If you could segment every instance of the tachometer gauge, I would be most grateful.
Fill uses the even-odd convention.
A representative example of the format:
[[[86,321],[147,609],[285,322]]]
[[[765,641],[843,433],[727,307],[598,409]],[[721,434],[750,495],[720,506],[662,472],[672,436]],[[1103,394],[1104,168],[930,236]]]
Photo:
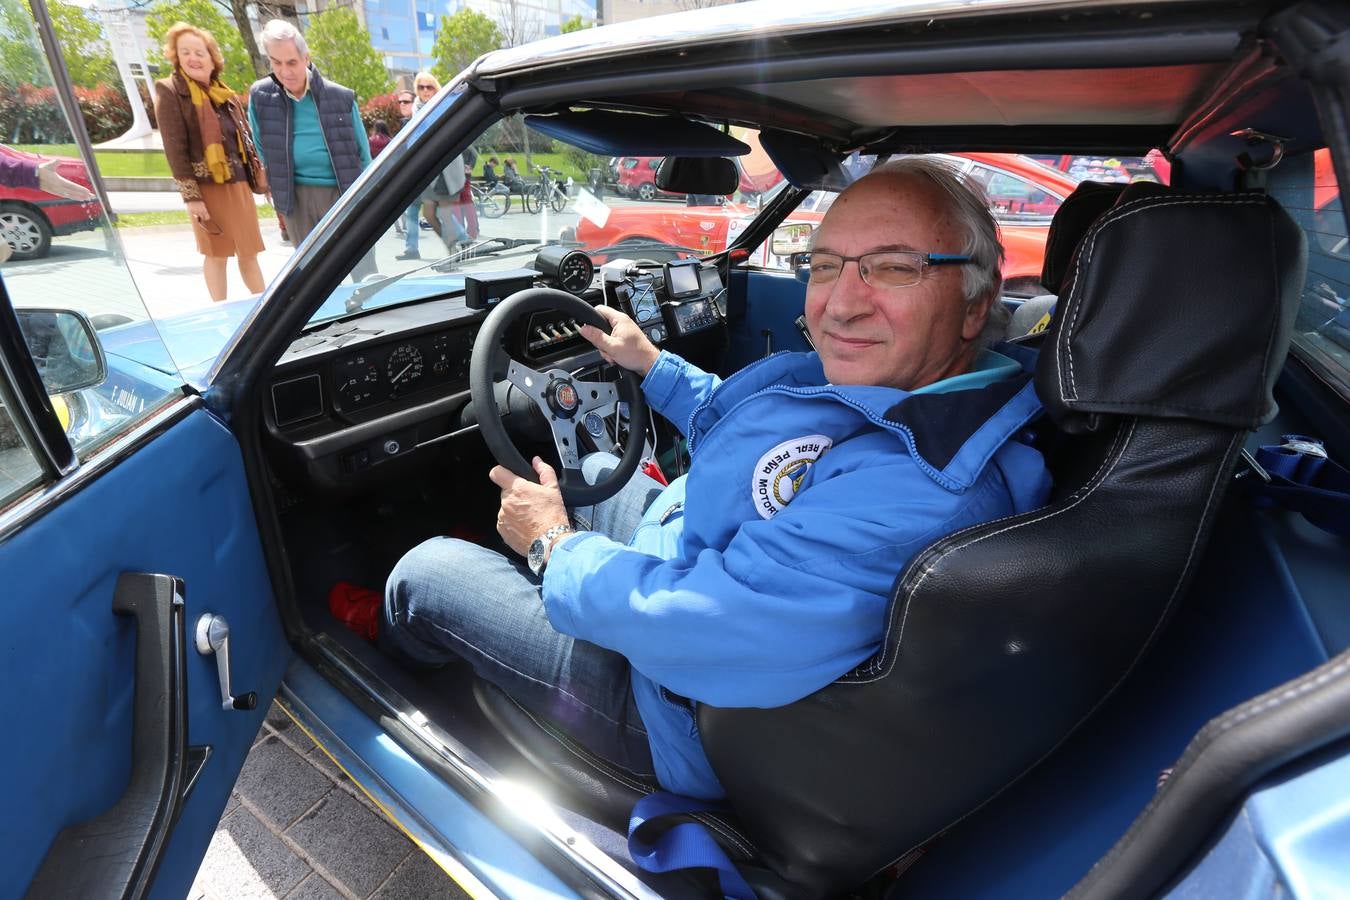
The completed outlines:
[[[589,256],[582,251],[554,245],[542,248],[535,257],[535,269],[547,278],[555,280],[561,288],[571,293],[579,295],[585,292],[591,285],[594,275],[594,265]]]
[[[385,367],[387,377],[393,393],[397,394],[405,390],[415,383],[423,375],[423,356],[418,348],[410,344],[397,346],[391,353]]]

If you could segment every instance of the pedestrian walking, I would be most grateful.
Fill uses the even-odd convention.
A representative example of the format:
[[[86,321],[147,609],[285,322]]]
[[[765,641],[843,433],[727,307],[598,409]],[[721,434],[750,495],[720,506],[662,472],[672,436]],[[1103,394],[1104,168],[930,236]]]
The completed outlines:
[[[371,161],[370,148],[352,89],[324,79],[311,62],[305,38],[291,23],[275,18],[262,29],[261,40],[273,74],[252,84],[248,115],[266,168],[275,207],[285,217],[287,229],[297,247]],[[358,282],[376,270],[369,253],[352,270],[352,279]]]
[[[420,209],[420,202],[414,202],[395,223],[395,232],[405,236],[405,251],[394,258],[398,259],[418,259],[418,220]],[[397,103],[400,115],[399,132],[411,121],[415,100],[413,91],[402,90],[397,93]]]
[[[163,50],[173,74],[155,82],[155,114],[171,173],[187,208],[198,251],[203,254],[203,276],[213,302],[227,299],[226,259],[235,257],[243,282],[252,293],[261,293],[266,286],[256,257],[264,249],[253,194],[267,192],[267,183],[246,116],[236,92],[219,80],[225,61],[212,33],[181,21],[168,29]]]

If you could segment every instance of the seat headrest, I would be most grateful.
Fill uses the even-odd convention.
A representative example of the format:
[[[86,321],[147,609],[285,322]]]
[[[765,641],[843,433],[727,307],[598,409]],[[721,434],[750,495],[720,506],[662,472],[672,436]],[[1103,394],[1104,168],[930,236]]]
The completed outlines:
[[[1040,282],[1051,295],[1060,293],[1064,276],[1070,266],[1074,251],[1092,223],[1115,203],[1125,185],[1121,184],[1084,181],[1069,195],[1055,212],[1049,228]]]
[[[1304,277],[1307,247],[1302,231],[1274,199],[1260,193],[1212,194],[1176,193],[1158,184],[1140,183],[1123,192],[1115,205],[1091,225],[1074,256],[1038,361],[1036,383],[1049,414],[1067,431],[1092,431],[1101,415],[1114,414],[1180,418],[1251,429],[1271,419],[1276,409],[1271,392],[1286,353]]]

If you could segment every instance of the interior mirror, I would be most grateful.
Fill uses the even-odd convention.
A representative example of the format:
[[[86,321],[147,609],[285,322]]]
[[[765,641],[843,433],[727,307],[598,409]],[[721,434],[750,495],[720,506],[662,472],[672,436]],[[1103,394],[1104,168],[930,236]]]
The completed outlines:
[[[21,332],[49,395],[65,393],[95,386],[106,379],[106,360],[92,323],[84,314],[65,309],[17,308],[15,312]]]
[[[739,185],[739,174],[733,161],[723,157],[679,157],[671,156],[663,159],[656,171],[654,180],[657,187],[667,192],[709,196],[729,196],[737,190]]]
[[[813,232],[813,226],[808,223],[792,223],[778,226],[773,232],[771,238],[771,251],[775,256],[790,257],[809,253],[811,236]]]

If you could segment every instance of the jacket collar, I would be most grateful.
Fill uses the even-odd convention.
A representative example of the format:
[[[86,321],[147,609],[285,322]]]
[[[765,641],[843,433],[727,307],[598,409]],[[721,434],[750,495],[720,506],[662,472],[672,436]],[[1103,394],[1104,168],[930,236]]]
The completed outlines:
[[[843,403],[900,440],[930,478],[947,490],[961,492],[973,485],[994,453],[1043,410],[1027,367],[1034,367],[1034,357],[1013,359],[987,350],[981,357],[982,369],[998,372],[1000,377],[976,386],[954,385],[954,389],[911,392],[889,387],[831,385],[825,379],[819,357],[814,353],[780,353],[749,366],[725,381],[691,417],[690,452],[701,437],[738,403],[761,391],[781,391]]]

